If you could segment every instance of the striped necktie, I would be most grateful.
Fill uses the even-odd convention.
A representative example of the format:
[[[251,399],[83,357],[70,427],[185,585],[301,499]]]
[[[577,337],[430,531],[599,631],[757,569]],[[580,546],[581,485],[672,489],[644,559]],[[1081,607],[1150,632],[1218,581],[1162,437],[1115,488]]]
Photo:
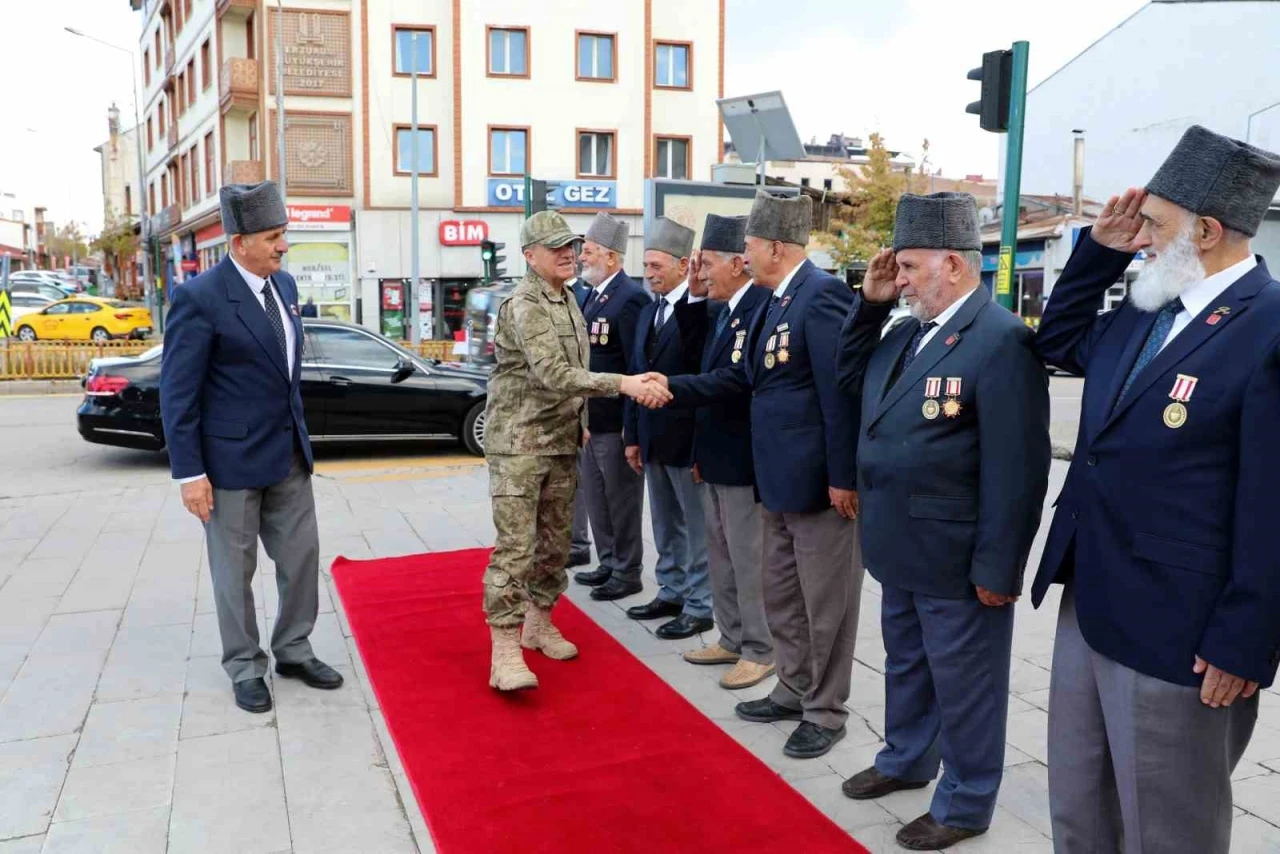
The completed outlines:
[[[1155,322],[1137,358],[1128,375],[1117,400],[1117,404],[1123,399],[1140,374],[1161,350],[1173,326],[1177,315],[1184,308],[1181,299],[1176,299],[1161,308],[1157,314]]]

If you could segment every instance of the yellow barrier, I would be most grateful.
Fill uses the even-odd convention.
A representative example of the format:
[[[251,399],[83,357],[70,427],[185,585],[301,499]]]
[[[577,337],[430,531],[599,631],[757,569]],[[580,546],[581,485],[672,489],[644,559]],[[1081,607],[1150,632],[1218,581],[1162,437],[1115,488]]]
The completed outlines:
[[[451,340],[431,340],[420,342],[416,347],[410,343],[403,345],[408,349],[425,358],[441,361],[453,361],[457,358],[453,354],[455,342]]]
[[[98,358],[137,355],[157,345],[159,341],[114,341],[101,343],[83,342],[43,342],[25,343],[9,340],[0,345],[0,380],[78,379],[86,373],[91,359]]]

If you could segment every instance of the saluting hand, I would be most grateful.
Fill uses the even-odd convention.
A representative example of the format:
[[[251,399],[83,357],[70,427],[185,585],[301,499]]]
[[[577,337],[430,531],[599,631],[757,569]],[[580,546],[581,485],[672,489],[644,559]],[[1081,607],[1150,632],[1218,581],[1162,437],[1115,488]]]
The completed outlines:
[[[707,297],[709,290],[709,282],[702,274],[702,263],[701,250],[696,250],[691,254],[689,273],[689,295],[696,298]]]
[[[900,291],[896,283],[899,273],[895,250],[887,248],[881,250],[869,263],[861,289],[863,298],[867,303],[883,304],[897,301]]]
[[[1131,188],[1121,196],[1112,196],[1092,228],[1091,237],[1095,242],[1117,251],[1127,253],[1136,253],[1140,249],[1135,244],[1144,222],[1140,215],[1141,208],[1147,197],[1145,189]]]
[[[1248,699],[1256,693],[1260,683],[1245,680],[1222,671],[1196,655],[1193,673],[1204,674],[1201,692],[1201,702],[1214,708],[1232,705],[1236,698]]]

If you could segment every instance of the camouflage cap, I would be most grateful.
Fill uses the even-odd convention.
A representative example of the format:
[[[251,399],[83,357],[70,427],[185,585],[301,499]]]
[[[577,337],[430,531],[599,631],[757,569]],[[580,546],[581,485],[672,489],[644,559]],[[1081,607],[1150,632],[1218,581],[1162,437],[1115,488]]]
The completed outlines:
[[[521,243],[522,249],[537,244],[553,249],[557,249],[582,238],[570,229],[563,216],[558,211],[541,211],[526,220],[521,229]]]

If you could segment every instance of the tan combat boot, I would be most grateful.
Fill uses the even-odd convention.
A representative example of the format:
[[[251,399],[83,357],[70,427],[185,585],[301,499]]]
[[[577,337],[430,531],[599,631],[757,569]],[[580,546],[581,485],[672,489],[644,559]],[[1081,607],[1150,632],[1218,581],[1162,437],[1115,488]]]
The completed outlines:
[[[499,690],[508,691],[538,688],[537,676],[529,670],[523,658],[519,640],[519,628],[515,627],[500,628],[491,626],[492,652],[490,686]]]
[[[578,655],[578,647],[565,639],[551,621],[550,612],[530,603],[527,610],[521,643],[524,648],[542,651],[547,657],[557,660],[566,660],[574,658]]]

